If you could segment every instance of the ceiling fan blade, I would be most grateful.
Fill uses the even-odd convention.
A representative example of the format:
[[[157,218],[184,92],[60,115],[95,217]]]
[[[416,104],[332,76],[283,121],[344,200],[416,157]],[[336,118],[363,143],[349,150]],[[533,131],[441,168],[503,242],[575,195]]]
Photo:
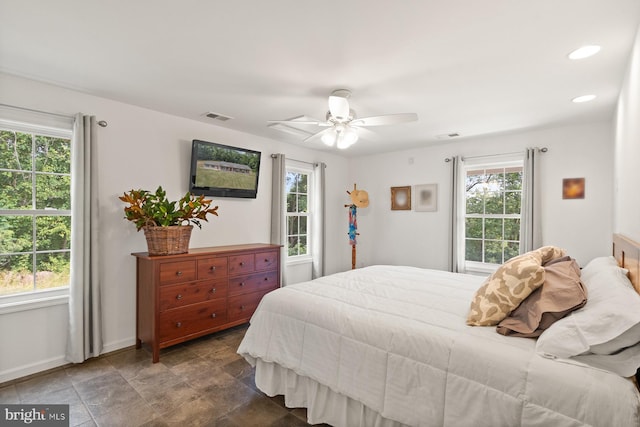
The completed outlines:
[[[365,127],[352,126],[350,123],[350,127],[356,130],[360,138],[368,140],[379,140],[380,138],[377,133],[368,129]]]
[[[396,114],[391,114],[378,116],[374,116],[355,119],[349,123],[350,125],[357,126],[374,126],[389,125],[408,122],[417,121],[418,117],[416,113],[400,113]]]
[[[340,122],[347,120],[349,116],[350,111],[348,99],[344,97],[340,96],[331,95],[329,98],[329,112],[333,118]]]
[[[322,130],[304,139],[303,142],[309,142],[317,139],[321,139],[323,135],[330,132],[333,128],[331,127]]]
[[[314,121],[308,121],[288,120],[269,120],[266,122],[270,123],[274,123],[293,124],[314,125],[318,125],[320,126],[325,125],[326,122]]]

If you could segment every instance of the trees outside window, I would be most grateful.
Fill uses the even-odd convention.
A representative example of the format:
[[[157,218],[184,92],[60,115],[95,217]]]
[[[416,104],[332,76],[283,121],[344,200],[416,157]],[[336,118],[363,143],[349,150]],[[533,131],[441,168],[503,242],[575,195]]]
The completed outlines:
[[[309,244],[309,188],[310,174],[300,170],[287,169],[286,176],[286,201],[287,207],[286,211],[287,245],[287,255],[291,257],[310,255]]]
[[[519,254],[522,198],[523,165],[517,165],[486,167],[475,167],[466,171],[465,192],[465,259],[468,263],[501,264]]]
[[[46,289],[68,286],[70,273],[71,215],[71,132],[54,132],[50,135],[37,128],[30,132],[23,127],[19,130],[3,127],[0,131],[0,296],[31,292]]]

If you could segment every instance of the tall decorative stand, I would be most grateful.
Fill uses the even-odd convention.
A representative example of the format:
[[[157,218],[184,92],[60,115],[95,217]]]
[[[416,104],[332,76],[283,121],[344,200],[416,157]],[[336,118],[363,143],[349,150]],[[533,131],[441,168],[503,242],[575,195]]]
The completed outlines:
[[[350,195],[351,203],[344,206],[349,208],[349,229],[348,233],[349,237],[349,243],[352,248],[352,269],[356,269],[356,247],[357,243],[356,236],[360,234],[357,231],[357,208],[359,207],[363,208],[369,206],[369,197],[366,191],[357,189],[356,184],[354,184],[354,189],[346,192]]]

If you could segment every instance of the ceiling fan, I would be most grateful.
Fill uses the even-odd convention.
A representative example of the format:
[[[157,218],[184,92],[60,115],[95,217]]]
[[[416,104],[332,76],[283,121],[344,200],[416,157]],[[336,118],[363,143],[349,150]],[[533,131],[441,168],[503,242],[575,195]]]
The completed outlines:
[[[350,108],[348,100],[352,93],[346,89],[337,89],[332,92],[328,100],[328,105],[329,109],[326,114],[326,121],[310,120],[301,120],[297,118],[286,120],[273,120],[268,122],[292,125],[314,125],[326,128],[313,134],[305,139],[304,142],[319,138],[328,146],[336,145],[340,149],[346,149],[358,140],[359,136],[358,133],[362,127],[390,125],[414,121],[418,119],[417,113],[403,113],[357,118],[355,112]]]

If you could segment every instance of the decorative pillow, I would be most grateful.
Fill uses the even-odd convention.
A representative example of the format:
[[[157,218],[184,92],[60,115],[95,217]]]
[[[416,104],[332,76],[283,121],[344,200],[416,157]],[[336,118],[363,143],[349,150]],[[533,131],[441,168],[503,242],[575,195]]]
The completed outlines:
[[[617,354],[640,343],[640,297],[632,287],[625,270],[599,257],[594,264],[590,263],[583,269],[582,280],[588,292],[589,298],[587,304],[582,308],[573,312],[568,316],[556,322],[539,337],[535,349],[539,354],[549,357],[585,359],[587,364],[589,359],[582,357],[595,354],[604,356]]]
[[[478,326],[495,326],[501,321],[535,290],[543,284],[545,278],[543,264],[566,255],[564,250],[553,246],[546,246],[513,258],[501,265],[494,273],[490,275],[476,292],[472,301],[470,311],[467,320],[467,325]]]
[[[545,280],[541,287],[532,292],[526,299],[497,326],[497,332],[506,335],[522,337],[537,337],[555,322],[575,310],[584,306],[587,300],[587,293],[580,279],[580,268],[575,260],[567,256],[551,261],[544,265],[545,273]]]

